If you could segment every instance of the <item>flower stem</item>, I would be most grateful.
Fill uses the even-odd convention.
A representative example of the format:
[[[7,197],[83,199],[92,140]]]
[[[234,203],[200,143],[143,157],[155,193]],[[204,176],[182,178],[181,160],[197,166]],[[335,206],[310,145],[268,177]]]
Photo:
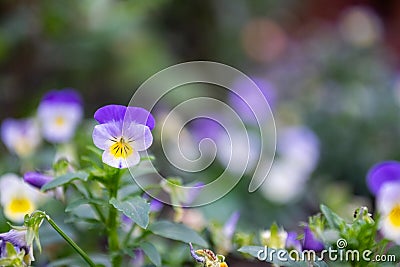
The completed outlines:
[[[66,242],[70,244],[79,255],[87,262],[89,266],[94,267],[96,267],[96,265],[84,251],[67,235],[63,232],[61,228],[59,228],[57,224],[48,216],[46,216],[46,219],[51,226],[63,237]]]
[[[109,211],[107,224],[108,232],[108,244],[110,252],[111,262],[113,267],[117,267],[121,266],[122,261],[122,257],[120,253],[120,248],[118,236],[117,221],[117,217],[118,213],[116,208],[110,204],[109,207]],[[110,199],[113,198],[117,198],[118,191],[120,179],[121,176],[119,170],[111,180],[110,178],[108,190],[109,190],[109,195]]]

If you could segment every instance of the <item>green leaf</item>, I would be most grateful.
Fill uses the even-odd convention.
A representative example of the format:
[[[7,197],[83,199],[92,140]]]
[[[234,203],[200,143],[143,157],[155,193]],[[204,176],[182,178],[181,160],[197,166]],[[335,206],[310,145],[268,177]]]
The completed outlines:
[[[6,248],[7,256],[11,258],[14,257],[18,256],[17,255],[17,253],[14,246],[9,242],[6,242]]]
[[[346,224],[344,220],[339,216],[331,210],[326,206],[322,204],[321,204],[320,208],[328,223],[330,228],[340,230],[342,226]]]
[[[92,199],[80,198],[70,202],[65,209],[65,212],[69,212],[78,207],[82,205],[89,204],[104,205],[107,203],[103,200],[99,199]]]
[[[79,172],[72,173],[68,173],[64,175],[57,177],[43,186],[40,191],[44,191],[55,188],[62,185],[66,184],[76,179],[80,179],[81,180],[86,181],[89,175],[84,171],[77,171]]]
[[[133,198],[123,201],[118,200],[115,198],[111,198],[109,202],[112,205],[117,209],[122,212],[128,217],[131,219],[141,227],[145,229],[146,229],[149,223],[150,204],[146,202],[143,198],[137,196]]]
[[[149,230],[155,234],[163,237],[188,243],[190,242],[204,247],[208,247],[207,243],[198,233],[182,224],[173,223],[168,221],[159,221],[154,223],[149,226]]]
[[[161,258],[159,253],[155,247],[151,243],[147,242],[142,242],[140,245],[140,247],[148,257],[154,265],[159,266],[161,266]]]
[[[389,257],[392,257],[394,256],[396,259],[395,263],[400,261],[400,247],[399,245],[395,245],[397,246],[394,246],[388,249],[387,253],[385,254],[388,255],[393,255]]]

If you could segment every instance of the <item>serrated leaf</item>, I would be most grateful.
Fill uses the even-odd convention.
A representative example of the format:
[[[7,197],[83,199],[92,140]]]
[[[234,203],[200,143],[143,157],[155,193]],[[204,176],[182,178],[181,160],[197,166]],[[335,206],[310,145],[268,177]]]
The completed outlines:
[[[68,173],[64,175],[57,177],[44,185],[41,189],[41,191],[44,191],[58,187],[68,183],[76,179],[80,179],[81,180],[86,181],[89,175],[84,171],[77,171],[79,172],[72,173]]]
[[[175,240],[181,241],[187,243],[193,243],[199,245],[203,247],[208,247],[207,243],[198,233],[193,230],[182,224],[174,223],[167,221],[158,221],[149,226],[149,230],[155,234],[164,237]]]
[[[140,247],[151,261],[153,263],[158,267],[159,266],[161,266],[161,258],[159,253],[155,247],[151,243],[147,242],[142,242],[140,245]]]
[[[322,204],[321,204],[320,208],[328,223],[330,228],[336,229],[339,230],[341,226],[346,224],[344,220],[339,216],[331,210],[326,206]]]
[[[122,201],[118,200],[115,198],[111,198],[109,202],[112,205],[117,209],[122,212],[128,217],[141,227],[145,229],[146,229],[149,223],[150,204],[146,202],[142,197],[136,196],[134,198]]]

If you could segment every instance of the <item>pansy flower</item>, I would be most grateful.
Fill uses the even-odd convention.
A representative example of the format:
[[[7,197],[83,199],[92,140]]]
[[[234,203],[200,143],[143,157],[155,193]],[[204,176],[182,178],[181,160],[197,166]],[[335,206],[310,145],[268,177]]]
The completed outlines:
[[[3,175],[0,179],[0,202],[3,208],[3,211],[6,218],[14,222],[24,222],[24,216],[31,213],[37,209],[38,203],[42,195],[39,191],[37,191],[26,183],[16,175],[11,173]]]
[[[74,135],[76,128],[81,120],[83,115],[82,101],[80,96],[74,89],[67,89],[50,91],[43,97],[38,108],[38,118],[40,122],[43,136],[48,141],[54,143],[67,143]]]
[[[40,143],[41,140],[38,126],[34,119],[7,119],[3,121],[1,128],[1,137],[3,142],[11,153],[13,153],[22,158],[29,156],[33,153]]]
[[[154,127],[155,123],[153,116],[145,109],[138,107],[127,107],[119,105],[108,105],[101,108],[96,111],[94,117],[100,124],[95,126],[92,137],[95,145],[104,151],[102,157],[103,162],[108,165],[117,168],[127,168],[138,164],[140,160],[139,152],[147,149],[151,146],[153,139],[151,131]]]
[[[394,161],[385,161],[374,165],[369,171],[367,175],[367,184],[370,191],[373,195],[377,195],[384,184],[390,182],[400,182],[400,162]]]
[[[394,241],[398,244],[400,244],[400,186],[400,182],[386,182],[379,191],[377,198],[377,206],[379,213],[380,211],[381,218],[379,227],[383,235],[387,238]]]
[[[21,257],[23,258],[22,261],[29,266],[30,266],[31,261],[35,260],[34,259],[32,246],[29,245],[26,240],[26,235],[27,231],[25,230],[18,230],[12,229],[8,232],[0,234],[0,259],[2,259],[12,256],[7,254],[6,244],[9,243],[13,246],[16,253],[24,252]]]
[[[322,251],[325,247],[323,242],[317,238],[313,231],[311,230],[309,226],[305,226],[304,229],[304,237],[302,247],[305,250],[312,250],[318,252]]]
[[[44,185],[54,179],[53,178],[53,177],[39,172],[33,171],[29,172],[27,172],[25,173],[23,178],[25,182],[39,189],[41,189],[43,185]]]

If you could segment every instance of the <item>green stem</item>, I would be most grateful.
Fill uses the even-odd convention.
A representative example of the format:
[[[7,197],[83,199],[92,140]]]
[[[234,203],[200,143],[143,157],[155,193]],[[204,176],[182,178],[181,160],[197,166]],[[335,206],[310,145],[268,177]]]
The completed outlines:
[[[96,265],[82,249],[67,235],[63,232],[53,220],[48,216],[45,217],[45,218],[54,229],[63,237],[65,241],[71,245],[74,249],[91,267],[96,267]]]
[[[122,257],[120,253],[120,248],[118,235],[117,222],[117,218],[118,214],[117,210],[113,205],[109,205],[109,211],[107,224],[108,232],[108,244],[110,252],[112,266],[117,267],[121,266],[122,261]],[[120,179],[121,176],[119,170],[109,182],[109,195],[110,199],[113,198],[117,198]]]

